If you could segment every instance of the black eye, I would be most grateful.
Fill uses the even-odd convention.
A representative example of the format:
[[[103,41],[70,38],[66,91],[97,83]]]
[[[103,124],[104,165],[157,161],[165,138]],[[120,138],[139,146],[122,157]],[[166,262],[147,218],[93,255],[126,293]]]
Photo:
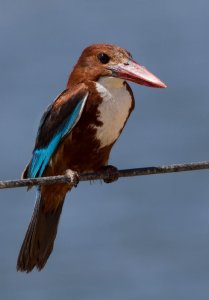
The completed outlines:
[[[110,58],[107,54],[103,53],[99,53],[97,57],[98,57],[98,58],[102,64],[107,64],[109,62]]]

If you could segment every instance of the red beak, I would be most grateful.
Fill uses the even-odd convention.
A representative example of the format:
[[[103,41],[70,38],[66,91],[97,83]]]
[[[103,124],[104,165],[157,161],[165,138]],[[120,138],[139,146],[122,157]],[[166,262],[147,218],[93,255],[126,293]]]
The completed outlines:
[[[116,77],[130,81],[143,85],[151,87],[160,88],[166,88],[167,86],[160,79],[150,72],[144,67],[138,64],[132,60],[129,60],[128,62],[124,64],[120,64],[112,66],[109,66],[108,69],[112,70],[113,74],[111,74],[115,77]]]

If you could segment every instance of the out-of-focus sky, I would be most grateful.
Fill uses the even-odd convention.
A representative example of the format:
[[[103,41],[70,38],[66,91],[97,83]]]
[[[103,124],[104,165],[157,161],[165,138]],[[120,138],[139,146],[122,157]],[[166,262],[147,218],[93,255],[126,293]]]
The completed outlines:
[[[17,179],[30,158],[40,117],[47,106],[65,87],[68,75],[84,47],[95,42],[113,43],[128,49],[136,60],[161,78],[169,87],[165,90],[151,89],[132,84],[136,102],[136,107],[120,139],[113,149],[110,162],[120,168],[209,160],[209,5],[209,1],[131,0],[97,1],[93,0],[59,1],[31,1],[22,0],[18,1],[2,1],[0,12],[0,153],[0,179]],[[36,299],[111,300],[119,299],[192,300],[209,298],[209,175],[207,171],[196,172],[122,179],[112,185],[82,183],[67,196],[53,253],[43,271],[26,274],[17,273],[15,269],[17,255],[33,210],[35,195],[34,190],[28,192],[24,189],[1,190],[0,195],[1,208],[0,213],[0,299]]]

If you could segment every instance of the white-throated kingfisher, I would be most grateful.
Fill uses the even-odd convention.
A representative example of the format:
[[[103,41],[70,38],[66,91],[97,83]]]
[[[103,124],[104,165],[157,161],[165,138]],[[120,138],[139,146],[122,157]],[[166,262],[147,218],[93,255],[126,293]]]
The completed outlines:
[[[99,172],[105,170],[110,174],[109,180],[104,180],[108,183],[117,179],[116,168],[107,164],[112,147],[120,135],[134,107],[134,98],[131,88],[126,81],[131,81],[139,84],[157,88],[165,88],[166,86],[163,82],[145,68],[134,61],[130,53],[124,49],[114,45],[106,44],[95,44],[84,49],[68,80],[66,89],[60,94],[48,108],[41,119],[31,160],[23,172],[23,178],[31,178],[45,176],[64,175],[67,170],[73,170],[80,174],[86,172]],[[39,270],[43,268],[52,251],[56,235],[61,212],[66,194],[73,186],[69,184],[54,184],[50,185],[43,185],[38,188],[38,194],[33,214],[20,251],[17,263],[17,270],[29,272],[35,267]]]

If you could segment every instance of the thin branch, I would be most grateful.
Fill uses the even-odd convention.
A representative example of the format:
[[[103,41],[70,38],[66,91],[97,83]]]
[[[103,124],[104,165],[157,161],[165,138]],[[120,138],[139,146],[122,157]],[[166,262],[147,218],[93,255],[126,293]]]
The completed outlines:
[[[209,169],[209,162],[197,162],[199,163],[177,164],[164,166],[139,168],[119,170],[118,172],[118,176],[121,177],[144,176],[145,175],[160,174],[177,172],[190,171],[198,170]],[[25,187],[31,187],[37,185],[42,185],[58,183],[73,183],[72,176],[66,175],[56,176],[47,177],[33,178],[16,180],[0,181],[0,189],[10,188]],[[110,176],[106,171],[101,173],[84,173],[79,176],[79,181],[84,181],[97,180],[106,179]]]

